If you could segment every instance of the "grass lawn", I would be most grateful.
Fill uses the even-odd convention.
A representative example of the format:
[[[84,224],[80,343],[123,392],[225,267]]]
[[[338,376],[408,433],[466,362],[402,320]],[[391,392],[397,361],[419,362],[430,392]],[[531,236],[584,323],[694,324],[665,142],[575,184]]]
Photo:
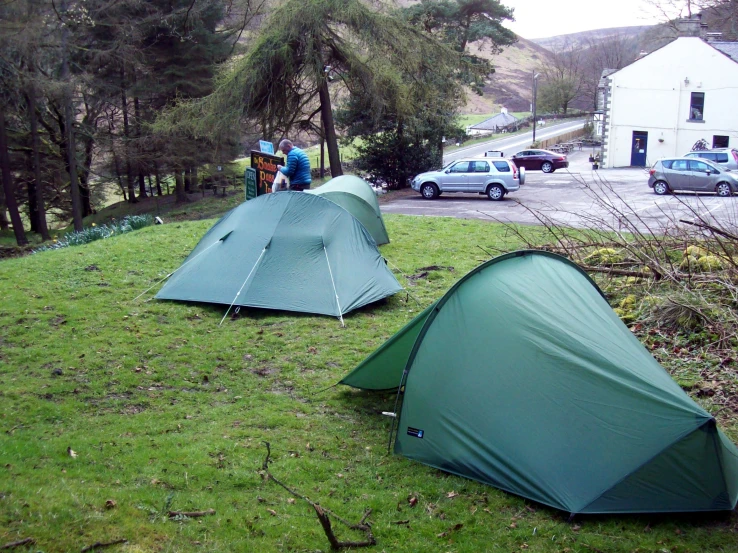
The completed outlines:
[[[344,329],[335,318],[246,309],[218,326],[225,307],[149,300],[157,287],[135,302],[136,297],[176,268],[216,220],[181,220],[200,207],[187,206],[171,212],[167,223],[84,245],[2,261],[0,323],[0,545],[32,536],[37,543],[13,551],[77,551],[94,543],[125,539],[129,542],[104,549],[127,552],[326,551],[330,548],[312,508],[262,476],[266,440],[272,447],[271,473],[282,482],[355,524],[369,507],[377,546],[367,551],[428,552],[534,551],[539,552],[673,552],[738,551],[736,514],[700,516],[589,516],[567,523],[567,514],[387,453],[389,421],[379,413],[392,410],[395,394],[361,392],[332,385],[467,272],[488,258],[486,251],[509,251],[520,245],[506,227],[482,221],[386,215],[391,241],[381,252],[408,276],[431,264],[454,269],[432,270],[403,293],[348,315]],[[207,201],[198,216],[217,216],[235,196]],[[340,540],[361,540],[363,535],[333,522]],[[168,511],[207,511],[216,513],[199,518],[168,517]]]

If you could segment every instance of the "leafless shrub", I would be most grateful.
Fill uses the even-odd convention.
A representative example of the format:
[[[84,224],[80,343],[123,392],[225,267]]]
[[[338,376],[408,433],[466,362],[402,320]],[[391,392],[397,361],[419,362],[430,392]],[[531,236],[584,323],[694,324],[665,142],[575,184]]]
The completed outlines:
[[[543,204],[534,207],[523,206],[542,227],[542,235],[522,234],[519,226],[507,224],[508,230],[531,249],[545,249],[565,256],[583,267],[587,272],[600,274],[617,294],[632,294],[637,288],[643,300],[634,308],[638,313],[627,313],[628,320],[636,319],[669,331],[706,332],[714,341],[710,346],[718,349],[729,348],[738,333],[738,208],[728,197],[725,206],[730,212],[717,221],[699,196],[676,196],[652,209],[649,216],[633,207],[614,185],[599,174],[595,174],[593,183],[579,177],[578,182],[592,203],[592,209],[584,213],[564,210]]]

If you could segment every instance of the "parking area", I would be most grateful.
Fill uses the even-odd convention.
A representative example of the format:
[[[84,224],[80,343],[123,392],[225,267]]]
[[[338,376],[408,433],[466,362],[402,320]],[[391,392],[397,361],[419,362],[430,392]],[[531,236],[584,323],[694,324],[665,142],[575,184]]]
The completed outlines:
[[[503,201],[493,202],[482,195],[470,194],[445,194],[434,200],[426,200],[416,193],[383,202],[381,208],[383,212],[423,216],[444,216],[460,218],[473,218],[525,224],[541,224],[541,217],[557,223],[577,227],[603,226],[595,222],[602,222],[616,230],[633,226],[641,230],[657,232],[679,223],[680,219],[692,221],[698,218],[732,228],[738,224],[738,196],[724,198],[713,195],[686,193],[676,195],[658,196],[647,186],[648,170],[644,168],[607,169],[593,170],[588,160],[589,153],[585,150],[572,152],[568,157],[570,164],[569,169],[547,174],[537,171],[527,171],[525,183],[519,191],[507,195]]]

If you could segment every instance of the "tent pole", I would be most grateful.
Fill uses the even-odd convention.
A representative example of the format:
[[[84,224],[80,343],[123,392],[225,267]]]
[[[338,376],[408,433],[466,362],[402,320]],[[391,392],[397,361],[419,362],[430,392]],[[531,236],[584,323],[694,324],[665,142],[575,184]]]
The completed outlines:
[[[229,306],[228,309],[221,320],[219,325],[220,327],[235,303],[244,287],[264,254],[268,248],[265,247],[246,278],[240,288],[233,300]]]
[[[325,254],[333,287],[339,313],[339,317],[342,327],[346,327],[342,316],[342,312],[335,284],[333,277],[329,259],[327,253],[326,247],[324,243],[323,245]]]
[[[402,388],[405,384],[406,377],[409,369],[405,368],[399,385],[393,410],[394,416],[392,419],[392,422],[389,436],[388,447],[388,455],[391,451],[392,439],[394,433],[395,427],[395,423],[398,418],[398,410],[399,400]]]
[[[150,290],[162,282],[170,277],[175,273],[204,253],[208,250],[215,245],[220,243],[224,241],[225,237],[224,237],[209,246],[190,260],[186,262],[179,267],[174,271],[170,273],[140,294],[135,298],[131,301],[135,301],[145,294]]]

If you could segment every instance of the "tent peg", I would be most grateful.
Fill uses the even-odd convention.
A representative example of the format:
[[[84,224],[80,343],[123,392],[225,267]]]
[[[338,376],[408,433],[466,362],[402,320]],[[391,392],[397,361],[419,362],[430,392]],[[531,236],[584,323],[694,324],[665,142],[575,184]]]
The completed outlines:
[[[390,412],[384,411],[381,413],[383,416],[387,416],[392,418],[396,418],[396,413],[394,412]]]

